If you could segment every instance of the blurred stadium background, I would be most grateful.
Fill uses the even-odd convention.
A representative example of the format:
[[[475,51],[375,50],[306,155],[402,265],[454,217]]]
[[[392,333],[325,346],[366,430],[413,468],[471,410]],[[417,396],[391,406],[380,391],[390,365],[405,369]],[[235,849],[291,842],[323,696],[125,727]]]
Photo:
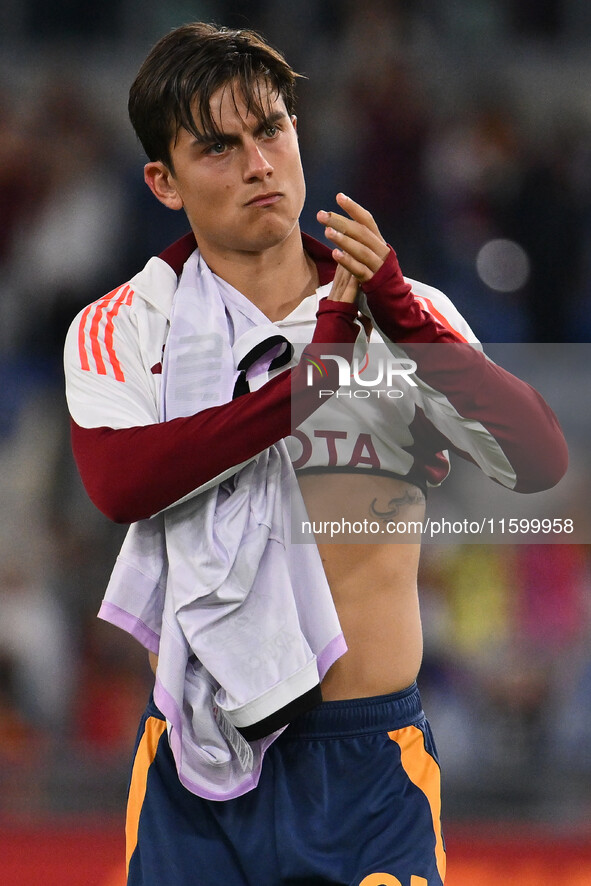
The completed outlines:
[[[110,290],[186,229],[183,218],[160,207],[142,184],[143,158],[126,118],[127,89],[148,49],[161,34],[184,21],[200,19],[261,30],[308,79],[300,81],[299,130],[309,189],[304,228],[320,236],[314,211],[330,207],[341,188],[370,207],[409,275],[433,284],[449,293],[484,342],[588,342],[591,324],[591,5],[583,0],[228,0],[104,0],[98,5],[75,0],[4,0],[0,10],[0,749],[0,880],[10,886],[121,886],[124,799],[130,753],[150,683],[145,655],[124,635],[94,618],[124,529],[110,525],[87,501],[70,458],[60,352],[66,327],[78,308]],[[450,886],[591,884],[591,628],[589,545],[446,545],[426,547],[421,574],[426,645],[421,685],[442,758]],[[589,410],[586,386],[573,377],[573,403],[581,414]],[[588,481],[581,478],[577,508],[588,511]]]

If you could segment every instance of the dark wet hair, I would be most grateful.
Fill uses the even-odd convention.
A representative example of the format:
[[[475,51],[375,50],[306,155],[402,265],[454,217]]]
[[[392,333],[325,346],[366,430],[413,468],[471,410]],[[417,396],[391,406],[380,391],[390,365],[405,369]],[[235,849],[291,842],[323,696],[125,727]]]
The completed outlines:
[[[171,149],[181,126],[198,138],[216,139],[220,137],[219,129],[212,116],[210,104],[213,95],[221,86],[228,85],[243,98],[249,111],[265,123],[269,108],[264,106],[268,91],[260,92],[265,80],[284,101],[288,114],[293,114],[295,103],[295,82],[299,75],[292,70],[281,53],[269,46],[261,36],[252,30],[233,30],[211,24],[197,22],[178,27],[157,42],[142,65],[130,90],[128,109],[133,127],[149,159],[161,161],[171,168]]]

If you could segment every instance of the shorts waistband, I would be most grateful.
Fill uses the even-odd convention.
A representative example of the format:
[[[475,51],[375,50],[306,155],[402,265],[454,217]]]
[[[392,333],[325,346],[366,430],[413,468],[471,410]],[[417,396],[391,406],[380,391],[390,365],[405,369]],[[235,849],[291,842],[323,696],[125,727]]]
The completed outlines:
[[[295,718],[286,728],[281,736],[282,740],[310,738],[320,738],[348,736],[393,730],[416,724],[425,718],[418,687],[416,682],[405,689],[391,694],[337,701],[323,702],[315,708]],[[165,720],[151,695],[146,714]]]
[[[418,688],[416,682],[404,690],[385,695],[347,700],[324,702],[312,710],[297,717],[286,729],[281,737],[283,740],[309,738],[322,738],[390,731],[415,724],[425,718]]]

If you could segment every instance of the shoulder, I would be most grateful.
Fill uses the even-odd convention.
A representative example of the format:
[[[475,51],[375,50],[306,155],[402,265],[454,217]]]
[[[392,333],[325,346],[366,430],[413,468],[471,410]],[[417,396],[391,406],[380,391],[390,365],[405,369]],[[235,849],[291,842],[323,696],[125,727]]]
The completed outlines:
[[[177,275],[170,266],[158,258],[152,258],[138,274],[80,310],[71,323],[66,342],[66,355],[73,349],[79,355],[83,365],[93,360],[101,364],[108,358],[115,338],[126,337],[146,324],[167,325],[177,282]]]
[[[83,426],[113,425],[124,426],[128,416],[132,415],[134,424],[144,424],[149,420],[157,420],[157,402],[163,349],[168,331],[171,306],[178,283],[176,272],[159,258],[152,258],[140,273],[82,309],[72,321],[65,341],[64,364],[67,397],[71,412],[76,421]]]

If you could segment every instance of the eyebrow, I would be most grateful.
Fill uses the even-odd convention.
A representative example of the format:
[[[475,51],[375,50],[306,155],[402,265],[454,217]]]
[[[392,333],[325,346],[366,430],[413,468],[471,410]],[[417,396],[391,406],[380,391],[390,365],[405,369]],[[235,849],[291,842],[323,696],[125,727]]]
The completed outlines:
[[[222,141],[228,144],[238,144],[241,136],[230,133],[225,133],[221,130],[215,130],[210,132],[196,134],[192,133],[194,137],[194,144],[212,144],[218,141]],[[286,111],[280,110],[267,115],[259,121],[254,131],[254,135],[259,135],[267,128],[274,125],[289,116]]]

